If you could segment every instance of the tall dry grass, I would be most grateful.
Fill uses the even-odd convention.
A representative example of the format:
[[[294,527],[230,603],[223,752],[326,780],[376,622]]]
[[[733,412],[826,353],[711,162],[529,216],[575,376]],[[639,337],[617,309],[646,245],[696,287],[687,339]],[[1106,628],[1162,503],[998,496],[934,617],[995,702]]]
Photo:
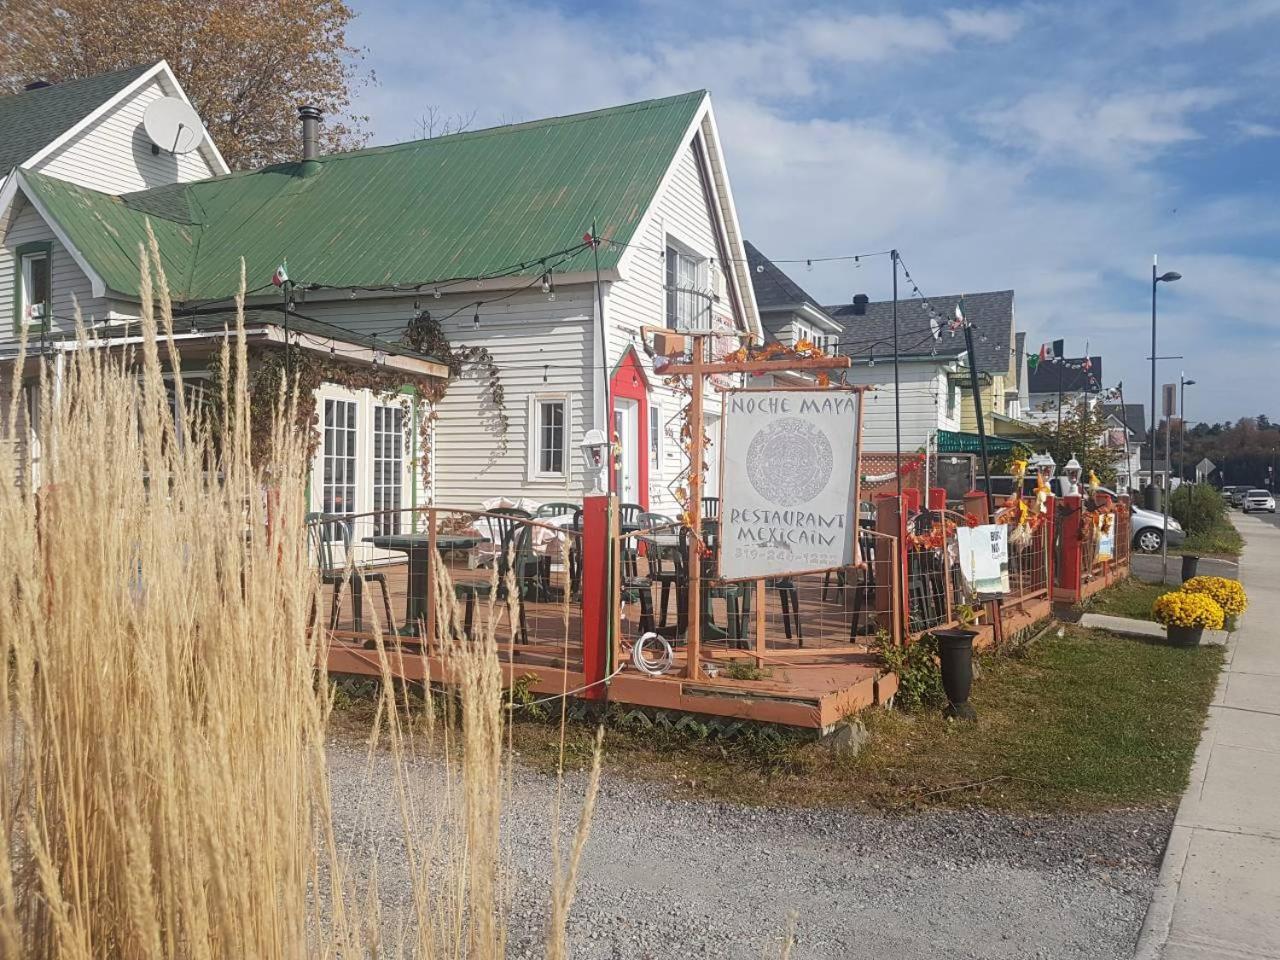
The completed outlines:
[[[143,308],[143,344],[127,350],[79,349],[44,367],[39,386],[40,483],[20,483],[8,444],[0,447],[0,661],[6,664],[0,699],[0,956],[43,958],[252,958],[395,955],[495,960],[505,952],[506,883],[500,826],[505,777],[501,676],[492,634],[453,653],[457,718],[390,681],[399,652],[379,645],[384,678],[379,724],[400,813],[399,868],[410,873],[413,905],[401,916],[382,915],[377,866],[356,870],[350,842],[333,827],[325,740],[331,693],[323,674],[324,638],[309,628],[316,591],[304,530],[306,457],[304,439],[278,427],[269,464],[251,464],[244,340],[233,336],[222,349],[239,353],[238,378],[215,402],[231,413],[216,444],[204,411],[177,385],[176,416],[171,412],[161,359],[173,321],[166,308]],[[564,928],[598,777],[597,763],[566,871],[555,870],[547,955],[565,956]],[[154,244],[143,255],[144,304],[168,299]],[[427,775],[418,761],[424,742],[444,745]],[[16,387],[6,400],[10,434],[21,398]],[[294,423],[282,395],[276,423]]]

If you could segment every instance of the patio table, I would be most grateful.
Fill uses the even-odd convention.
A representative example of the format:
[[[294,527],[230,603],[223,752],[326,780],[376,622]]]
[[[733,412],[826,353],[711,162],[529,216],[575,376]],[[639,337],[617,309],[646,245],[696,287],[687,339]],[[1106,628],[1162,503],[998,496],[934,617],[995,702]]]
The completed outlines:
[[[430,583],[430,534],[426,532],[415,533],[378,535],[365,537],[364,541],[380,549],[406,553],[408,560],[408,580],[404,632],[409,635],[417,635],[419,620],[424,620],[426,616],[428,591]],[[469,549],[483,541],[481,536],[437,533],[435,546],[439,552]]]

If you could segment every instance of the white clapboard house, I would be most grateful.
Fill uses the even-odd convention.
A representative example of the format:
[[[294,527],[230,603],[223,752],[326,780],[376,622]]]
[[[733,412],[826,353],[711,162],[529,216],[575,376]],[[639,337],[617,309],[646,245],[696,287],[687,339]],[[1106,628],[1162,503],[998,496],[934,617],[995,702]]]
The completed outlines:
[[[15,317],[0,348],[11,350],[23,323],[30,342],[57,344],[68,336],[74,301],[102,336],[138,314],[138,243],[149,224],[158,238],[188,348],[221,336],[245,260],[252,330],[266,345],[288,342],[323,355],[389,365],[422,376],[453,374],[442,400],[414,402],[409,415],[430,424],[424,444],[402,426],[402,405],[370,392],[326,384],[317,391],[321,435],[312,486],[313,509],[337,514],[428,503],[473,509],[493,497],[577,500],[585,484],[578,444],[593,426],[617,435],[620,467],[614,483],[623,500],[670,512],[686,459],[678,436],[684,400],[654,375],[642,327],[711,328],[760,335],[760,326],[710,97],[702,91],[630,105],[340,154],[317,155],[313,114],[303,120],[299,161],[225,175],[214,167],[164,182],[90,183],[67,172],[19,163],[0,194],[0,308]],[[445,334],[429,354],[401,342],[414,320]],[[24,281],[34,240],[53,268]],[[137,132],[99,149],[137,158]],[[705,408],[713,439],[721,403],[714,391]],[[290,282],[281,289],[270,282],[282,264]],[[293,301],[286,321],[283,290]]]

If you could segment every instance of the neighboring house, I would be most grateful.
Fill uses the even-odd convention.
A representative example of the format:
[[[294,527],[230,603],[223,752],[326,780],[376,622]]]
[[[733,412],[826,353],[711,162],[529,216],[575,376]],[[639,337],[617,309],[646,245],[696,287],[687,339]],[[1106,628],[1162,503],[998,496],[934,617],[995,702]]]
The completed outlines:
[[[200,179],[229,172],[226,163],[207,134],[198,150],[176,155],[155,149],[143,130],[143,116],[149,103],[166,96],[190,102],[165,60],[88,78],[52,84],[34,83],[18,94],[0,98],[0,187],[11,170],[22,168],[102,191],[120,193]]]
[[[1097,402],[1101,391],[1102,375],[1102,357],[1095,356],[1086,358],[1047,359],[1038,363],[1030,372],[1028,398],[1029,406],[1028,417],[1036,421],[1056,417],[1060,403],[1064,409],[1075,406],[1084,401]]]
[[[1109,428],[1105,443],[1114,453],[1116,458],[1119,489],[1138,488],[1139,476],[1143,464],[1141,455],[1147,439],[1147,429],[1145,423],[1145,405],[1140,403],[1127,404],[1103,404],[1103,411],[1109,416]]]
[[[830,354],[841,353],[840,341],[843,328],[818,302],[748,241],[745,246],[750,274],[765,341],[780,343],[793,348],[803,342],[816,346]],[[812,384],[814,378],[810,375],[796,373],[752,377],[752,383],[758,385]]]
[[[840,321],[844,331],[841,337],[843,352],[851,357],[851,368],[842,372],[845,382],[855,385],[875,385],[877,389],[864,395],[863,450],[869,452],[893,452],[897,441],[896,412],[901,412],[901,451],[910,453],[930,445],[937,431],[960,431],[963,405],[962,386],[968,380],[963,343],[944,334],[937,342],[930,336],[922,340],[917,328],[904,327],[900,314],[898,375],[901,391],[900,402],[895,406],[892,313],[871,309],[875,304],[857,304],[825,307],[827,313]]]
[[[616,488],[624,500],[671,512],[686,460],[679,437],[685,399],[653,375],[642,328],[717,329],[759,338],[760,326],[710,99],[702,91],[604,110],[308,159],[196,182],[112,195],[34,171],[19,171],[0,198],[0,210],[33,216],[45,227],[56,266],[51,310],[37,332],[50,340],[67,334],[72,293],[99,330],[139,313],[137,247],[149,223],[157,236],[179,317],[192,339],[219,337],[245,261],[250,310],[265,342],[287,338],[302,349],[413,368],[422,377],[442,368],[429,356],[394,347],[414,319],[428,314],[455,350],[487,351],[501,387],[499,402],[485,369],[464,366],[434,409],[418,404],[411,416],[430,418],[430,439],[424,450],[398,449],[393,462],[376,462],[390,407],[379,396],[330,384],[317,391],[322,438],[312,485],[312,508],[342,514],[416,502],[474,509],[491,496],[576,499],[584,486],[578,445],[592,426],[616,433],[620,449]],[[286,261],[295,301],[288,325],[271,276]],[[718,438],[719,395],[707,400],[707,434]],[[594,226],[602,241],[595,250],[582,239]],[[429,483],[416,468],[418,457],[430,458]]]
[[[1015,349],[1014,290],[991,292],[931,297],[926,302],[917,298],[899,300],[897,304],[899,348],[904,355],[936,351],[937,355],[965,354],[964,333],[945,329],[962,301],[965,319],[973,324],[975,353],[986,429],[993,434],[996,416],[1020,418],[1022,411],[1017,388],[1018,360]],[[855,314],[858,305],[827,306],[827,311],[845,326],[846,353],[861,357],[874,349],[877,361],[893,354],[893,301],[873,301],[862,306],[863,314]],[[959,431],[977,431],[977,417],[965,366],[959,403]],[[942,318],[941,339],[933,340],[934,316]],[[858,330],[872,329],[871,338]]]

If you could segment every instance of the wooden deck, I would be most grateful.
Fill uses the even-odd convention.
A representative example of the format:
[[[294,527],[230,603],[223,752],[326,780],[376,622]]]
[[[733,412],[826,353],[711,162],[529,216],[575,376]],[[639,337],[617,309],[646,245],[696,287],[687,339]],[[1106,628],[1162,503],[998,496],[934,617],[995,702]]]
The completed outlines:
[[[796,578],[798,614],[784,618],[780,592],[772,586],[766,590],[763,618],[755,608],[743,620],[746,637],[704,641],[700,657],[706,671],[718,674],[695,682],[684,679],[685,649],[676,629],[676,598],[671,596],[666,625],[656,626],[673,641],[677,664],[666,676],[650,677],[629,664],[607,684],[607,701],[612,703],[825,730],[857,710],[885,701],[897,688],[893,676],[883,677],[875,656],[865,647],[868,615],[860,615],[861,636],[849,637],[856,590],[837,587],[833,577],[824,594],[822,574]],[[580,603],[555,599],[525,602],[526,643],[515,637],[503,604],[495,605],[497,639],[508,685],[521,677],[529,690],[547,696],[583,687]],[[381,586],[374,581],[365,585],[363,623],[357,629],[350,595],[344,596],[327,666],[333,673],[375,675],[381,672],[376,651],[368,649],[374,609],[383,620]],[[392,669],[407,680],[449,682],[446,663],[414,641],[400,642]],[[386,576],[393,614],[399,626],[405,616],[408,577],[404,562],[376,568]],[[622,650],[615,651],[615,670],[639,632],[639,605],[627,603],[621,623]],[[468,570],[461,554],[447,558],[454,583],[487,582],[487,570]],[[732,679],[724,673],[732,661],[760,666],[761,679]],[[712,622],[722,630],[730,620],[727,600],[711,599]],[[475,603],[473,631],[486,630],[490,614],[487,600]],[[653,587],[655,618],[661,618],[660,588]],[[331,587],[325,587],[322,615],[327,616]],[[763,622],[765,643],[758,646],[755,632]],[[564,577],[554,570],[551,583],[559,588]],[[645,573],[645,559],[639,558],[639,573]],[[785,636],[788,618],[793,636]]]

